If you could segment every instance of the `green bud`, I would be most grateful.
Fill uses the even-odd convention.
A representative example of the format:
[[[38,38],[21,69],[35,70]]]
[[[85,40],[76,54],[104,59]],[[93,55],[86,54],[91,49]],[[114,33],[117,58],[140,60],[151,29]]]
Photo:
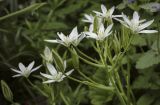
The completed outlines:
[[[12,103],[13,103],[13,94],[11,90],[5,81],[1,80],[1,84],[2,92],[6,100]]]
[[[71,50],[72,60],[73,65],[77,70],[79,67],[79,58],[77,53],[75,49],[73,49]]]
[[[60,57],[58,53],[54,50],[52,50],[53,54],[53,59],[58,69],[62,72],[63,72],[65,68],[64,65],[62,58]]]

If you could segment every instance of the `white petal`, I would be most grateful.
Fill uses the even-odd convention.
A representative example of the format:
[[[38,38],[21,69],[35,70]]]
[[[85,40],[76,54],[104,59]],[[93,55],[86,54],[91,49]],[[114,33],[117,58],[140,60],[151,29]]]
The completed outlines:
[[[70,34],[69,37],[72,39],[77,39],[78,38],[78,34],[77,27],[73,28],[73,29]]]
[[[146,22],[139,26],[139,31],[140,31],[152,24],[154,22],[154,18],[153,20]]]
[[[133,20],[134,22],[138,22],[139,24],[139,17],[138,12],[135,11],[133,14]]]
[[[105,31],[105,34],[108,34],[111,30],[113,26],[113,24],[110,24]]]
[[[42,65],[41,65],[37,66],[37,67],[32,69],[31,72],[33,72],[39,69]]]
[[[45,74],[40,72],[40,74],[44,77],[49,79],[53,79],[53,76],[51,75]]]
[[[87,19],[82,19],[83,22],[93,23],[94,21],[94,17],[90,14],[91,15],[85,14],[84,13],[84,17]]]
[[[79,36],[78,41],[80,42],[85,36],[84,32],[83,34],[82,32]]]
[[[107,10],[107,9],[102,3],[101,7],[102,13],[105,14],[106,14]]]
[[[66,77],[66,75],[68,76],[75,70],[73,69],[65,73],[65,75],[62,76],[62,79]]]
[[[124,23],[124,21],[117,18],[112,18],[114,19],[120,22],[120,23]]]
[[[90,23],[90,21],[85,19],[82,19],[83,22],[87,22]]]
[[[11,68],[10,67],[11,70],[17,73],[21,73],[21,71]]]
[[[47,81],[42,82],[44,83],[51,83],[56,81],[54,80],[49,80]]]
[[[110,13],[110,15],[111,17],[115,9],[114,5],[109,11]]]
[[[90,14],[91,15],[85,14],[84,15],[87,20],[92,20],[93,18],[94,17]]]
[[[90,20],[91,19],[89,15],[88,14],[84,14],[84,17],[88,20]]]
[[[65,46],[67,46],[64,44],[66,43],[62,41],[58,39],[57,38],[57,43],[61,44]]]
[[[12,76],[13,78],[23,76],[20,74],[16,74],[18,75],[14,75]]]
[[[64,71],[66,68],[66,60],[64,60],[64,66],[63,64],[64,67]]]
[[[86,32],[84,33],[88,36],[85,37],[89,37],[92,38],[97,39],[97,34],[90,32]]]
[[[131,26],[131,22],[126,15],[122,14],[122,16],[124,20],[124,22],[125,22],[130,26]]]
[[[89,31],[92,32],[93,32],[93,25],[92,23],[89,27]]]
[[[113,18],[118,21],[123,25],[128,28],[129,28],[128,24],[127,24],[123,21],[117,18]]]
[[[105,25],[101,24],[98,31],[100,32],[98,33],[103,33],[105,29],[104,30],[104,26]]]
[[[103,14],[99,12],[95,11],[92,11],[97,14],[95,15],[102,16],[103,16]]]
[[[44,40],[44,41],[52,43],[58,43],[57,40]]]
[[[30,70],[32,69],[35,63],[35,61],[33,61],[28,65],[27,69]]]
[[[71,70],[65,73],[67,76],[71,74],[74,70],[74,69]]]
[[[146,19],[143,19],[139,21],[140,24],[146,21]]]
[[[73,45],[76,46],[77,46],[80,42],[85,36],[85,35],[86,34],[82,33],[80,34],[78,39],[72,42]]]
[[[57,33],[57,34],[62,41],[65,41],[67,37],[62,33]]]
[[[153,30],[143,30],[138,33],[157,33],[159,31]]]
[[[53,65],[49,63],[46,63],[47,67],[49,71],[52,75],[57,75],[57,71]]]
[[[44,52],[45,57],[52,55],[52,54],[49,48],[46,46]]]
[[[112,15],[113,18],[120,17],[122,17],[122,15]]]
[[[19,67],[22,72],[24,72],[26,69],[26,67],[21,63],[19,63]]]

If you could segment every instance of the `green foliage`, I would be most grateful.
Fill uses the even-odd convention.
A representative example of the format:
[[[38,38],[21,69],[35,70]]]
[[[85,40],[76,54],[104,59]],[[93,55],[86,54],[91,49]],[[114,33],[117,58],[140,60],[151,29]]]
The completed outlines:
[[[5,19],[10,18],[14,16],[21,15],[27,12],[33,11],[37,9],[46,4],[47,3],[36,3],[32,5],[21,10],[14,12],[2,17],[0,17],[0,21],[4,20]]]
[[[141,36],[139,35],[135,35],[133,38],[132,42],[131,43],[136,46],[146,46],[147,44],[146,40]]]
[[[152,66],[156,64],[160,63],[160,55],[156,54],[158,53],[153,51],[149,51],[145,53],[144,53],[138,60],[136,64],[136,68],[139,69],[144,69]]]
[[[89,98],[91,99],[91,103],[94,105],[107,105],[105,104],[109,102],[112,101],[114,93],[110,91],[107,91],[101,90],[97,88],[90,87],[89,92]],[[106,72],[99,70],[97,70],[95,74],[94,73],[93,78],[96,82],[101,83],[106,85],[109,84],[109,80],[108,82],[107,78],[106,74],[107,76]]]
[[[151,105],[151,103],[155,100],[152,98],[151,97],[149,94],[144,94],[146,95],[141,96],[137,103],[137,105]]]

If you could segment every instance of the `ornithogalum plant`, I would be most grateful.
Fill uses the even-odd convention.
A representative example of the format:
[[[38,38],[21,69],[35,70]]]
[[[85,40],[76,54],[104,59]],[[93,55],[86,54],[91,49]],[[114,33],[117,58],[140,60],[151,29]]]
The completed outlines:
[[[12,76],[17,77],[22,76],[26,77],[31,86],[32,86],[45,96],[47,97],[50,105],[59,105],[55,98],[55,94],[59,94],[63,100],[66,105],[72,105],[67,103],[69,102],[68,98],[63,95],[62,92],[56,92],[53,87],[57,86],[63,81],[64,81],[68,78],[81,84],[88,85],[86,86],[97,88],[103,91],[108,91],[116,95],[119,100],[121,105],[136,105],[135,97],[130,84],[130,68],[125,71],[121,69],[121,63],[123,58],[130,47],[132,39],[135,35],[140,35],[141,33],[145,34],[156,33],[156,30],[144,30],[153,23],[153,20],[146,22],[146,19],[141,20],[139,14],[135,11],[133,14],[133,18],[131,19],[127,16],[122,13],[121,15],[112,15],[115,10],[114,6],[109,10],[103,5],[101,5],[101,12],[93,10],[93,14],[85,14],[83,21],[89,24],[85,30],[79,34],[77,27],[73,28],[69,35],[66,35],[61,32],[56,33],[60,39],[55,39],[51,40],[47,39],[44,39],[45,41],[50,43],[63,45],[69,53],[66,53],[63,55],[71,57],[72,63],[74,68],[68,71],[67,64],[70,60],[65,60],[56,52],[54,48],[52,50],[47,47],[46,46],[43,54],[41,54],[43,61],[43,65],[45,69],[43,72],[40,72],[40,77],[42,81],[41,84],[44,88],[42,89],[34,85],[28,78],[31,73],[40,68],[40,66],[33,68],[34,62],[31,62],[27,68],[21,63],[19,63],[19,70],[11,68],[11,70],[19,74]],[[81,69],[81,65],[86,65],[83,63],[85,63],[89,66],[102,71],[106,74],[105,77],[101,77],[107,82],[105,84],[96,81],[89,77],[92,77],[87,75]],[[79,49],[78,45],[81,44],[85,46],[83,43],[79,43],[86,38],[86,41],[89,41],[97,56],[93,58],[93,57],[88,55],[82,50]],[[122,28],[122,30],[118,30],[114,29],[115,24]],[[73,73],[78,72],[81,78],[75,77]],[[114,21],[118,21],[118,22],[114,23]],[[123,25],[119,25],[119,22]]]

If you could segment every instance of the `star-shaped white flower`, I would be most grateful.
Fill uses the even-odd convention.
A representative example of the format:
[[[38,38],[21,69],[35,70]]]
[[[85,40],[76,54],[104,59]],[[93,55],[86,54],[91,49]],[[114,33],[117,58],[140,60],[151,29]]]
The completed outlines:
[[[42,65],[40,65],[35,68],[33,68],[33,67],[35,63],[33,60],[26,68],[22,63],[19,63],[19,68],[20,70],[15,69],[11,68],[11,70],[17,73],[19,73],[11,77],[18,77],[22,76],[28,78],[31,73],[39,69]]]
[[[147,22],[146,21],[145,19],[141,20],[140,19],[140,15],[139,17],[138,12],[135,11],[133,14],[133,18],[130,20],[127,16],[122,13],[123,20],[122,20],[115,18],[117,20],[126,27],[132,30],[134,34],[135,33],[155,33],[159,31],[153,30],[143,30],[146,28],[151,25],[154,21],[155,20],[151,20]]]
[[[90,25],[89,30],[89,32],[85,32],[85,33],[87,36],[85,37],[92,38],[98,40],[103,40],[111,34],[113,32],[111,30],[113,26],[113,24],[111,24],[105,29],[103,24],[101,24],[96,34],[95,32],[94,34],[93,29],[93,25],[94,24]]]
[[[58,37],[59,35],[60,41],[59,39],[53,40],[44,40],[51,43],[58,43],[63,45],[67,47],[71,46],[69,45],[77,46],[81,40],[85,37],[84,34],[78,34],[77,27],[75,27],[68,36],[67,36],[62,33],[57,33]]]
[[[48,69],[50,74],[40,73],[43,77],[47,78],[49,80],[42,82],[45,83],[49,83],[56,82],[60,82],[67,76],[71,74],[74,70],[73,69],[65,73],[65,75],[61,72],[57,71],[53,65],[49,63],[46,63],[47,69]],[[66,70],[66,60],[64,63],[64,67]]]
[[[94,16],[90,14],[91,15],[85,14],[84,15],[85,18],[81,20],[84,22],[90,23],[94,23]]]
[[[53,60],[53,56],[51,50],[46,46],[44,51],[44,55],[40,55],[44,58],[42,59],[45,59],[45,61],[50,62],[54,61]]]
[[[108,10],[107,9],[102,3],[101,7],[101,11],[103,12],[94,11],[92,12],[96,13],[96,15],[107,19],[111,19],[117,17],[121,17],[121,15],[113,15],[113,13],[115,9],[115,7],[114,6]]]

